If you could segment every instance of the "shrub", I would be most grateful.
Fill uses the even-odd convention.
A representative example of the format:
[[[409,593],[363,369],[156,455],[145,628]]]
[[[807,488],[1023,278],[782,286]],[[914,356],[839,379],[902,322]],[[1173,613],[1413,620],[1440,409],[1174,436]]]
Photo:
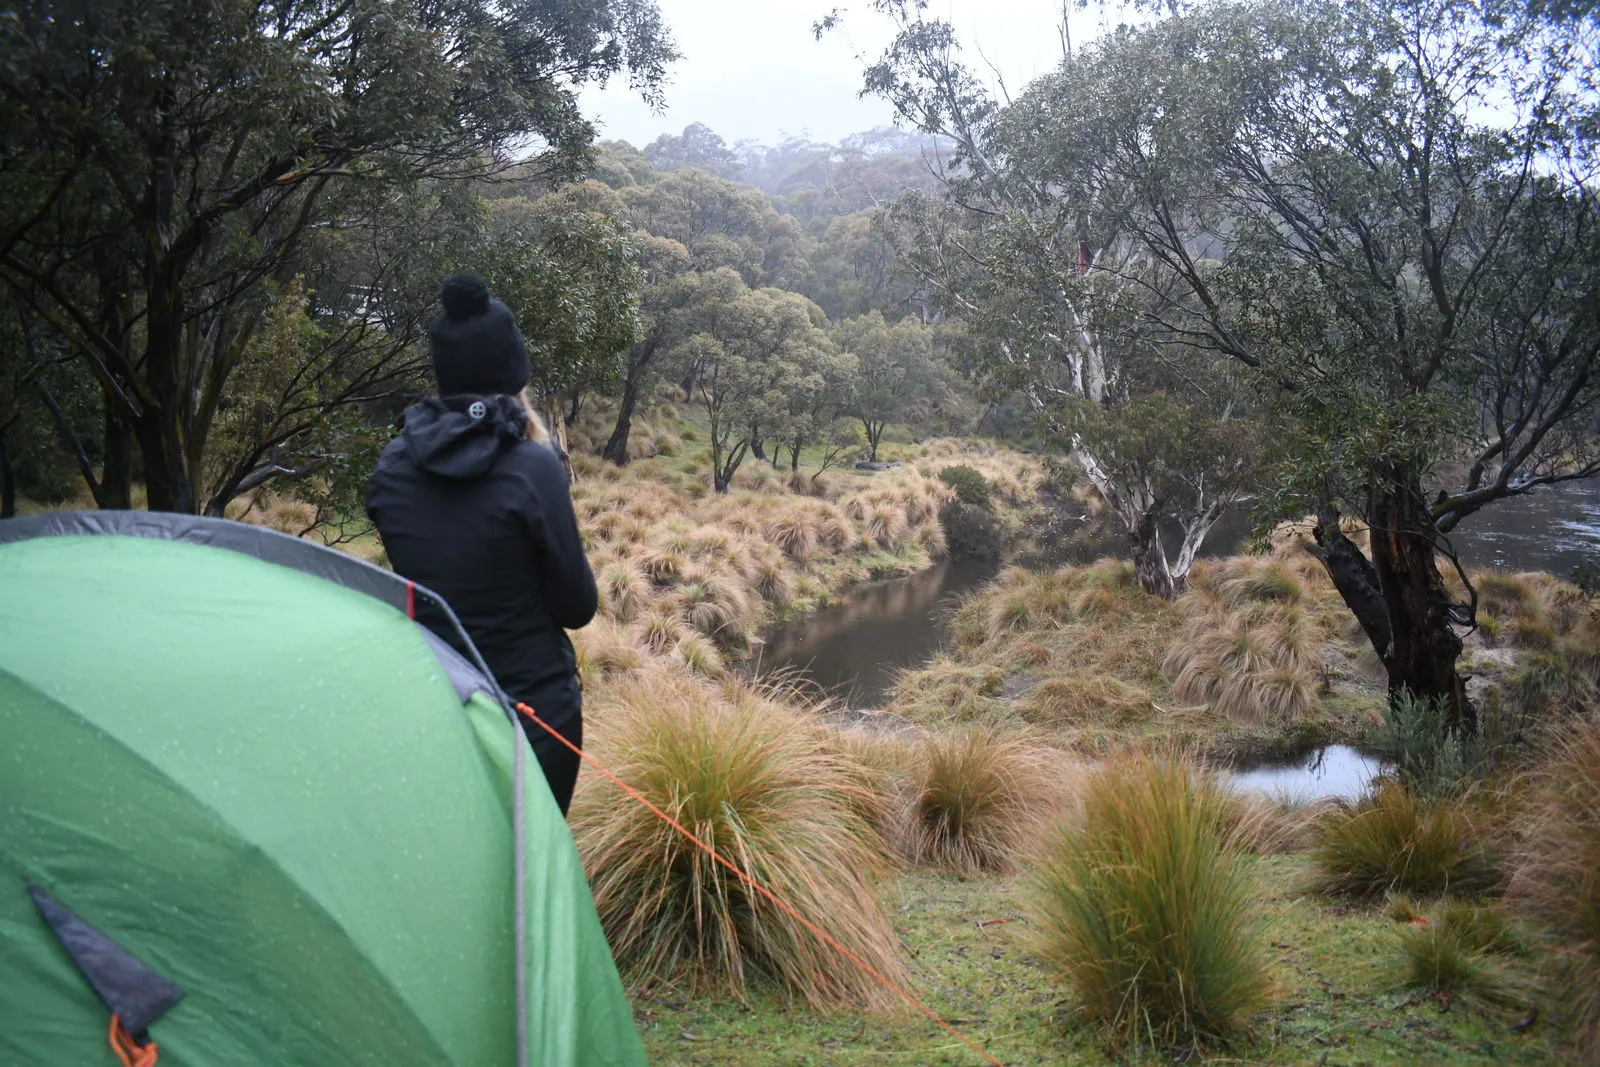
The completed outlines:
[[[975,725],[945,733],[929,733],[920,744],[898,838],[901,850],[910,861],[943,867],[961,873],[1009,869],[1025,823],[1040,808],[1043,783],[1036,750],[1018,735],[1003,733],[990,726]]]
[[[1572,569],[1569,580],[1587,597],[1594,597],[1600,594],[1600,559],[1590,557],[1581,561]]]
[[[1477,747],[1472,739],[1464,737],[1454,725],[1447,701],[1417,699],[1406,689],[1384,703],[1382,724],[1373,732],[1372,741],[1379,754],[1394,766],[1396,778],[1424,795],[1437,796],[1457,791],[1477,761]]]
[[[988,479],[976,469],[967,465],[957,465],[944,468],[938,474],[939,480],[951,488],[961,503],[987,511],[992,511],[992,491]]]
[[[1234,802],[1226,789],[1183,759],[1137,753],[1104,765],[1083,786],[1081,812],[1061,822],[1041,857],[1029,885],[1030,908],[1039,929],[1034,949],[1063,975],[1086,1014],[1125,1039],[1169,1045],[1222,1040],[1246,1026],[1251,1015],[1267,1003],[1271,986],[1253,890],[1229,825]]]
[[[883,866],[874,831],[856,814],[861,776],[811,717],[777,702],[755,698],[731,700],[685,678],[657,672],[610,688],[599,697],[592,746],[601,760],[623,780],[892,980],[905,981],[896,939],[876,890]],[[577,794],[571,821],[608,940],[620,965],[633,981],[680,980],[695,990],[724,991],[742,999],[754,974],[768,976],[791,995],[817,1007],[887,1003],[884,989],[857,967],[842,966],[836,952],[603,778],[588,777]]]
[[[956,500],[943,505],[939,512],[940,524],[944,531],[949,554],[956,559],[998,559],[1005,545],[1000,530],[990,513],[982,508]]]
[[[1540,771],[1529,825],[1516,854],[1509,899],[1541,928],[1561,953],[1557,956],[1549,992],[1574,1032],[1580,1055],[1600,1058],[1600,727],[1591,722],[1571,732],[1558,746],[1555,757]]]
[[[1320,818],[1314,832],[1311,856],[1314,863],[1313,885],[1324,894],[1376,899],[1394,891],[1430,896],[1446,893],[1469,894],[1492,888],[1499,878],[1460,802],[1440,800],[1425,803],[1409,788],[1390,781],[1356,805],[1336,807]]]

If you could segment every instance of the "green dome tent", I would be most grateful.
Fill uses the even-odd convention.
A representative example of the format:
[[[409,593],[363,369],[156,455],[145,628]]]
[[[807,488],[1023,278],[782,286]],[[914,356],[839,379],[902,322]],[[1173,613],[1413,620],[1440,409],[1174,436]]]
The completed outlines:
[[[408,617],[407,607],[430,596],[387,572],[304,541],[222,520],[127,512],[49,514],[0,524],[0,1064],[88,1067],[118,1062],[107,1040],[113,1011],[136,1039],[156,1041],[161,1065],[348,1067],[642,1065],[644,1055],[570,835],[530,756],[519,817],[512,782],[523,742],[485,675]],[[514,822],[523,821],[522,916],[516,908]]]

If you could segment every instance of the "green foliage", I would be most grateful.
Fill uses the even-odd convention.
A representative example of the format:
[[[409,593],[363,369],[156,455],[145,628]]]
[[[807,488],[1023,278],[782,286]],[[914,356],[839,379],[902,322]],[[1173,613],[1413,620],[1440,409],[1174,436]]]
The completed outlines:
[[[1403,690],[1384,704],[1382,724],[1374,730],[1371,741],[1382,757],[1394,766],[1397,779],[1423,795],[1440,796],[1456,792],[1480,762],[1477,742],[1456,726],[1447,702],[1440,699],[1427,700],[1414,697],[1409,690]]]
[[[942,505],[939,514],[939,520],[944,531],[950,556],[959,559],[998,559],[1004,551],[1004,540],[1001,530],[990,512],[982,508],[956,500]]]
[[[941,469],[938,474],[939,479],[955,491],[957,499],[965,504],[988,511],[993,511],[992,491],[987,479],[975,468],[965,465],[957,465]]]
[[[1397,783],[1385,783],[1355,806],[1342,806],[1319,818],[1310,854],[1316,866],[1312,883],[1319,892],[1331,895],[1376,899],[1395,891],[1426,896],[1479,893],[1495,886],[1500,878],[1463,806],[1455,800],[1422,801],[1413,791]]]
[[[1163,1046],[1224,1040],[1245,1028],[1251,1015],[1269,1001],[1271,986],[1253,888],[1240,852],[1229,830],[1235,800],[1224,788],[1181,759],[1136,754],[1118,759],[1091,775],[1082,792],[1082,813],[1059,826],[1029,878],[1029,905],[1039,929],[1033,949],[1063,975],[1085,1013],[1124,1040]]]
[[[891,324],[876,310],[838,324],[831,335],[838,348],[855,356],[857,367],[845,406],[850,413],[861,420],[867,436],[871,459],[876,461],[878,447],[889,422],[915,421],[924,414],[943,384],[941,370],[934,351],[934,331],[909,316]]]
[[[1570,580],[1583,594],[1589,597],[1600,595],[1600,560],[1590,558],[1580,561],[1571,571]]]
[[[481,270],[494,292],[514,311],[529,345],[533,376],[530,386],[539,394],[549,396],[576,388],[611,390],[621,379],[624,355],[637,336],[641,277],[638,246],[630,232],[614,219],[585,209],[571,193],[556,193],[536,201],[509,199],[494,202]]]
[[[593,129],[575,106],[580,87],[624,72],[653,100],[673,51],[653,0],[615,0],[577,5],[541,0],[518,4],[513,18],[491,2],[350,4],[335,0],[225,0],[199,5],[133,0],[90,18],[64,17],[51,5],[24,6],[0,23],[0,102],[13,123],[0,185],[0,243],[8,251],[0,282],[36,309],[33,323],[92,371],[108,400],[107,422],[134,429],[151,507],[220,511],[235,491],[319,462],[321,416],[390,389],[417,364],[417,340],[434,312],[437,280],[472,252],[480,221],[471,180],[496,175],[513,152],[532,143],[545,149],[519,176],[546,184],[574,177],[589,165]],[[297,346],[306,359],[282,374],[280,337],[263,337],[297,312],[276,313],[290,279],[304,279],[301,314],[324,334]],[[243,413],[226,414],[236,375],[252,377]],[[221,443],[227,459],[207,456],[213,426],[230,420],[234,437]],[[280,374],[246,366],[260,353]]]

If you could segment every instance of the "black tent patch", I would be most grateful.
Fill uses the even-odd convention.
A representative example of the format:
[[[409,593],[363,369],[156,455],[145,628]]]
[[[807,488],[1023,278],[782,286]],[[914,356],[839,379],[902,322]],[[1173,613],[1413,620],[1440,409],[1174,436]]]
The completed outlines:
[[[183,998],[183,991],[132,955],[110,938],[83,920],[40,888],[28,884],[27,890],[41,913],[77,967],[128,1034],[142,1041],[149,1026]]]

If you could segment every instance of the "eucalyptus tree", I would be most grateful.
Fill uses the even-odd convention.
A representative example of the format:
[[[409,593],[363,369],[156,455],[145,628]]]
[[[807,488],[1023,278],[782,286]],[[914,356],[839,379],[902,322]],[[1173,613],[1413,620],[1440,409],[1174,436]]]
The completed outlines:
[[[1161,326],[1152,310],[1185,297],[1163,266],[1119,229],[1115,208],[1080,188],[1077,177],[1040,172],[1039,138],[1070,117],[1040,113],[1028,96],[1014,103],[998,99],[962,61],[955,33],[948,23],[928,16],[922,0],[874,0],[873,8],[893,19],[897,32],[886,52],[866,71],[866,91],[889,99],[904,121],[942,139],[944,184],[940,195],[908,193],[889,208],[883,230],[892,240],[899,263],[927,285],[930,302],[962,321],[976,368],[994,394],[1024,396],[1044,432],[1071,452],[1125,528],[1142,587],[1158,596],[1175,596],[1211,526],[1251,486],[1257,464],[1241,381],[1212,362],[1184,359],[1187,338]],[[1219,453],[1175,446],[1174,439],[1139,429],[1120,437],[1117,432],[1145,392],[1160,392],[1160,410],[1181,418],[1194,434],[1233,441],[1236,447]],[[1169,522],[1182,531],[1171,557],[1160,531]]]
[[[876,462],[883,435],[889,423],[911,421],[933,401],[943,377],[934,345],[933,329],[910,317],[890,324],[878,311],[872,311],[841,322],[833,330],[835,345],[855,356],[858,366],[851,382],[845,409],[862,424],[870,460]]]
[[[833,347],[826,333],[826,319],[820,308],[800,295],[772,288],[745,291],[733,300],[707,305],[701,327],[678,347],[677,358],[694,364],[698,400],[707,415],[714,489],[726,493],[739,467],[761,441],[783,442],[795,429],[797,420],[809,414],[804,406],[795,408],[796,401],[827,391]]]
[[[573,192],[558,191],[534,201],[519,198],[494,201],[486,246],[479,258],[491,287],[515,314],[528,344],[532,369],[530,388],[555,433],[560,434],[564,425],[577,419],[586,392],[612,393],[622,383],[629,351],[639,334],[639,306],[643,281],[638,241],[633,231],[610,215],[586,209],[585,198]]]
[[[106,400],[105,470],[119,479],[104,499],[126,505],[131,450],[138,446],[150,507],[191,512],[208,504],[203,482],[210,434],[244,360],[263,348],[256,338],[308,260],[311,237],[373,222],[402,227],[385,205],[420,186],[493,176],[515,152],[535,154],[550,179],[574,176],[586,168],[594,130],[577,109],[577,88],[622,73],[653,98],[672,53],[653,0],[603,0],[574,6],[554,0],[404,0],[379,4],[326,0],[135,0],[113,4],[26,0],[0,21],[0,105],[8,116],[0,142],[0,282],[92,372]],[[368,276],[341,292],[306,289],[322,328],[344,335],[353,323],[399,315],[413,331],[421,309],[390,312],[382,277]],[[360,365],[317,371],[331,383],[316,405],[358,404],[368,393],[353,381],[389,378]],[[455,265],[453,247],[419,246],[434,275]],[[271,478],[277,464],[262,464],[250,475]],[[377,342],[375,329],[352,352]]]
[[[1394,6],[1366,0],[1248,0],[1200,6],[1093,46],[1029,89],[1023,107],[1052,121],[1034,138],[1035,173],[1062,187],[1084,187],[1114,209],[1108,223],[1160,271],[1163,287],[1177,296],[1150,306],[1156,328],[1250,372],[1278,417],[1277,511],[1283,515],[1314,514],[1319,556],[1387,668],[1391,690],[1449,702],[1462,729],[1476,725],[1456,663],[1476,602],[1453,603],[1437,560],[1456,561],[1447,536],[1481,508],[1553,483],[1600,473],[1600,442],[1592,432],[1600,397],[1600,317],[1594,295],[1600,233],[1593,179],[1595,19],[1533,7],[1457,0],[1410,0]],[[1371,528],[1370,556],[1356,549],[1342,523],[1351,517]]]

